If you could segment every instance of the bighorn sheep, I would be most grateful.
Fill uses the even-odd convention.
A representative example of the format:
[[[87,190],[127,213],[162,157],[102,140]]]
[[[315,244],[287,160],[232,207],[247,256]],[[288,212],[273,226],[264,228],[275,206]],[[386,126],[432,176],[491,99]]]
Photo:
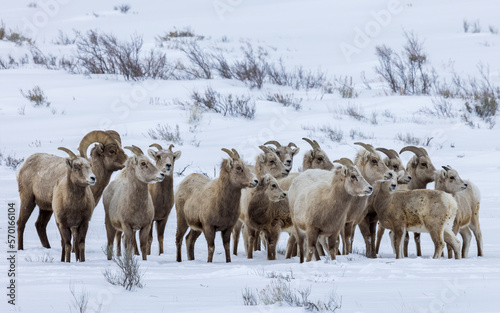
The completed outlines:
[[[221,164],[219,177],[212,180],[203,175],[195,173],[189,175],[179,184],[175,197],[177,220],[176,244],[177,252],[176,261],[181,262],[181,256],[182,240],[188,228],[192,228],[186,238],[188,260],[194,260],[194,248],[195,242],[202,232],[207,240],[208,250],[208,262],[212,262],[215,249],[214,239],[216,231],[221,231],[226,259],[226,263],[231,261],[229,246],[232,229],[238,220],[240,213],[239,203],[242,188],[255,187],[259,184],[257,179],[235,149],[229,150],[223,147],[222,151],[229,155],[229,159],[224,159]]]
[[[291,215],[299,247],[300,262],[304,262],[304,239],[307,238],[308,249],[307,261],[310,261],[313,253],[318,261],[319,257],[316,247],[318,236],[322,235],[328,238],[328,250],[332,259],[336,259],[338,244],[337,238],[345,225],[348,209],[345,204],[353,197],[370,195],[373,189],[350,160],[344,158],[336,162],[340,162],[342,166],[334,169],[326,174],[328,179],[317,179],[316,177],[325,171],[317,170],[308,170],[296,178],[293,182],[288,193]]]
[[[96,178],[92,172],[90,163],[86,158],[78,157],[71,151],[67,148],[59,147],[58,149],[66,152],[70,157],[65,160],[67,172],[54,186],[52,204],[56,222],[61,236],[61,245],[62,249],[61,262],[70,262],[71,254],[71,237],[73,234],[75,245],[75,257],[77,261],[85,262],[85,240],[89,222],[94,208],[94,198],[89,186],[96,184]]]
[[[367,210],[367,204],[368,198],[364,198],[358,198],[351,202],[342,239],[343,241],[343,249],[346,254],[352,252],[352,239],[354,235],[355,225],[358,224],[366,245],[366,253],[367,257],[376,258],[375,249],[375,243],[377,220],[376,213],[372,210]],[[391,179],[392,173],[388,168],[372,145],[357,142],[353,144],[363,146],[363,150],[358,151],[354,162],[363,176],[372,186],[375,181],[383,179]]]
[[[286,167],[276,153],[274,149],[262,145],[258,147],[264,152],[257,156],[256,163],[254,167],[256,176],[258,179],[268,173],[272,176],[276,178],[280,178],[285,177],[289,174],[290,169]],[[236,224],[234,225],[232,233],[233,241],[233,254],[237,256],[237,252],[239,241],[240,235],[243,225],[242,221],[238,220]],[[261,243],[259,233],[257,230],[257,236],[255,242],[255,250],[260,250]],[[242,195],[249,191],[249,189],[242,189]],[[240,205],[248,205],[248,203]]]
[[[148,189],[148,184],[152,184],[163,181],[165,175],[144,154],[141,149],[135,146],[125,147],[135,155],[127,160],[125,169],[105,189],[103,195],[103,201],[105,213],[105,223],[107,235],[107,256],[108,260],[112,260],[113,246],[113,242],[116,235],[117,247],[117,255],[121,255],[121,241],[122,233],[124,233],[125,247],[127,254],[132,252],[135,240],[135,231],[139,230],[140,246],[143,260],[147,260],[148,242],[150,231],[154,216],[154,207],[152,199]]]
[[[400,152],[400,154],[406,151],[412,152],[415,154],[409,161],[406,168],[407,172],[411,175],[412,179],[407,186],[407,190],[426,189],[428,183],[433,182],[436,170],[430,159],[427,152],[424,148],[420,148],[413,146],[406,146]],[[420,233],[414,233],[414,238],[416,246],[417,256],[421,256]],[[406,233],[404,244],[404,254],[406,258],[408,254],[409,235]]]
[[[248,189],[242,194],[240,219],[245,223],[245,246],[247,254],[247,258],[251,259],[253,257],[254,241],[259,232],[263,233],[265,237],[267,245],[267,260],[276,260],[276,245],[281,231],[292,226],[288,203],[286,195],[280,187],[276,179],[269,174],[266,174],[259,178],[259,185],[254,189]]]
[[[50,248],[50,244],[47,237],[46,228],[52,214],[52,199],[54,186],[59,179],[67,173],[67,167],[65,159],[54,155],[43,153],[36,153],[27,158],[17,173],[17,179],[21,202],[19,215],[17,223],[18,233],[18,249],[23,250],[24,231],[26,224],[36,205],[40,208],[38,219],[35,224],[37,232],[43,247]],[[91,151],[92,172],[96,174],[97,183],[90,187],[94,197],[94,204],[97,205],[104,189],[108,183],[113,172],[123,168],[127,157],[121,148],[120,137],[116,131],[93,131],[87,134],[81,141],[78,149],[82,157],[86,158],[87,147],[94,142],[98,143]]]
[[[334,166],[330,160],[325,152],[320,147],[316,140],[311,140],[307,138],[301,138],[310,144],[313,150],[306,152],[304,156],[302,170],[304,171],[308,169],[318,169],[331,170]]]
[[[457,171],[449,166],[443,166],[443,170],[436,172],[435,189],[450,193],[453,195],[458,204],[458,210],[453,229],[453,231],[456,235],[459,231],[463,239],[462,253],[462,257],[467,257],[471,239],[470,229],[473,232],[477,243],[478,256],[483,256],[483,248],[482,235],[479,221],[480,193],[478,187],[468,180],[463,181],[467,187],[466,190],[457,192],[454,190],[454,186],[462,181]],[[451,250],[448,246],[448,257],[451,258]]]
[[[392,230],[393,238],[393,242],[396,252],[396,258],[402,258],[403,254],[402,239],[406,231],[410,231],[429,232],[435,246],[435,250],[433,258],[440,258],[444,245],[443,240],[450,245],[456,254],[456,259],[460,259],[460,243],[454,234],[452,228],[457,212],[457,203],[451,194],[440,191],[423,189],[395,191],[398,182],[395,174],[391,180],[376,182],[375,188],[369,204],[377,214],[380,224],[385,228]],[[466,188],[465,184],[460,184],[456,183],[453,187],[455,191]]]
[[[272,148],[273,150],[287,168],[287,169],[291,170],[293,166],[293,159],[295,155],[297,155],[300,150],[293,142],[291,142],[286,146],[282,146],[278,141],[272,140],[265,143],[263,144],[266,145],[271,144],[275,145],[276,148]]]
[[[158,144],[155,143],[149,146],[159,149],[156,152],[152,149],[147,150],[149,155],[156,163],[156,167],[166,174],[162,182],[159,182],[148,186],[153,201],[154,209],[154,215],[153,224],[156,220],[157,235],[159,244],[159,256],[164,252],[163,245],[164,233],[168,218],[174,203],[174,198],[173,177],[175,161],[181,157],[181,151],[174,151],[171,149],[175,146],[171,144],[168,149],[164,149]],[[152,224],[149,237],[149,249],[148,254],[151,254],[151,246],[153,239],[153,226]]]

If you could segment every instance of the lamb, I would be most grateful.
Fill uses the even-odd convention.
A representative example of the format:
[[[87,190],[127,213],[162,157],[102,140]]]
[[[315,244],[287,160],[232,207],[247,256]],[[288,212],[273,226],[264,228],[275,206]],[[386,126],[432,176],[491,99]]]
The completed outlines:
[[[407,186],[407,190],[426,189],[428,183],[433,182],[436,170],[428,155],[427,151],[423,148],[412,146],[407,146],[400,150],[400,154],[406,151],[412,152],[415,154],[409,161],[406,168],[407,172],[411,175],[412,179]],[[417,256],[421,256],[420,233],[414,233],[414,238],[416,246]],[[406,258],[408,254],[409,235],[405,234],[404,250],[404,254]]]
[[[272,140],[265,143],[263,144],[266,145],[271,144],[275,145],[276,148],[272,148],[273,150],[283,163],[287,169],[291,170],[293,166],[293,159],[295,155],[297,155],[300,150],[293,142],[290,142],[287,146],[283,146],[278,142],[274,140]]]
[[[177,220],[176,244],[177,252],[176,261],[181,262],[181,256],[182,240],[188,228],[192,228],[186,238],[188,260],[194,260],[194,248],[195,242],[202,232],[207,240],[208,250],[208,262],[212,262],[215,249],[214,239],[216,231],[221,231],[226,259],[226,263],[231,261],[229,246],[232,229],[238,220],[240,213],[239,203],[242,189],[249,187],[256,187],[259,182],[248,166],[240,157],[235,149],[229,150],[223,147],[222,151],[229,155],[229,159],[224,159],[221,164],[219,177],[212,180],[203,175],[195,173],[189,175],[179,184],[175,197]]]
[[[135,231],[139,230],[140,246],[143,260],[147,260],[148,242],[150,231],[154,216],[154,207],[152,199],[148,189],[148,184],[152,184],[163,181],[165,175],[144,154],[141,149],[135,146],[124,147],[133,152],[134,156],[128,159],[125,169],[121,172],[119,176],[108,185],[104,191],[103,196],[103,201],[105,213],[105,223],[107,235],[107,256],[108,260],[112,260],[113,248],[113,243],[116,234],[117,246],[117,255],[121,255],[121,242],[122,232],[124,235],[126,252],[131,254],[133,249]]]
[[[36,205],[40,208],[38,219],[35,224],[37,232],[43,247],[50,248],[50,244],[47,237],[46,228],[52,214],[52,202],[54,186],[59,179],[67,173],[67,165],[65,159],[54,155],[43,153],[37,153],[30,156],[23,164],[17,172],[17,178],[21,204],[17,223],[18,237],[18,250],[23,250],[24,232],[26,224]],[[84,136],[79,146],[80,155],[85,158],[88,146],[94,142],[98,143],[91,151],[91,158],[92,170],[96,177],[96,184],[90,187],[94,197],[94,206],[98,203],[104,189],[108,183],[113,172],[122,169],[127,158],[121,147],[120,136],[114,131],[93,131]]]
[[[398,182],[395,174],[391,180],[377,182],[369,204],[377,214],[380,224],[385,228],[392,230],[393,236],[393,242],[396,252],[396,259],[403,258],[403,252],[402,239],[406,231],[429,232],[435,246],[433,258],[440,258],[444,246],[443,240],[451,246],[455,254],[456,259],[461,259],[460,248],[460,243],[453,233],[453,224],[457,213],[458,207],[457,203],[451,195],[442,191],[430,190],[424,189],[395,191]],[[465,184],[456,183],[452,189],[456,191],[466,188]]]
[[[57,226],[60,232],[62,252],[61,257],[61,262],[70,262],[71,254],[71,237],[73,234],[75,245],[75,257],[77,261],[85,262],[85,240],[89,222],[94,208],[94,198],[90,187],[96,183],[96,178],[92,171],[90,163],[86,158],[78,157],[70,150],[60,146],[58,149],[66,152],[70,157],[65,160],[67,168],[67,173],[58,181],[54,187],[52,203]]]
[[[482,235],[479,222],[480,194],[479,189],[471,181],[467,180],[463,181],[467,187],[466,190],[457,192],[453,188],[457,183],[461,183],[462,181],[457,171],[449,166],[443,166],[443,170],[436,173],[435,185],[435,189],[450,193],[454,197],[458,204],[458,210],[453,228],[453,231],[456,235],[459,231],[463,239],[462,253],[462,257],[467,257],[471,239],[470,229],[473,232],[477,243],[478,256],[483,256],[483,248]],[[452,255],[450,247],[448,247],[448,256],[450,259]]]
[[[276,245],[281,231],[292,226],[288,203],[286,195],[280,187],[276,179],[269,174],[266,174],[259,179],[259,185],[254,189],[250,189],[241,196],[241,211],[240,218],[245,224],[245,230],[244,234],[247,234],[245,241],[245,246],[247,254],[247,258],[253,258],[254,242],[259,232],[263,232],[267,245],[267,260],[276,260]]]
[[[332,259],[336,259],[338,244],[337,238],[345,225],[348,210],[346,205],[351,197],[366,196],[371,194],[373,189],[349,159],[342,159],[334,162],[341,162],[342,166],[327,172],[319,170],[308,170],[294,180],[289,191],[289,198],[290,210],[299,248],[300,262],[304,262],[304,239],[307,238],[308,249],[307,261],[311,261],[313,252],[318,261],[320,256],[315,248],[319,234],[328,237],[328,250]],[[319,175],[329,175],[328,179],[315,179]]]
[[[345,254],[352,252],[352,239],[354,235],[355,225],[358,224],[366,246],[366,254],[368,258],[376,258],[375,247],[375,241],[377,221],[377,214],[372,210],[367,210],[367,204],[368,198],[364,198],[358,198],[353,200],[349,209],[346,226],[342,237],[343,243],[343,249]],[[359,142],[354,143],[361,146],[365,149],[361,150],[357,153],[354,163],[358,166],[360,172],[369,184],[373,185],[375,181],[383,179],[390,179],[393,175],[373,146]]]
[[[171,144],[168,149],[163,149],[161,145],[155,143],[149,146],[154,147],[158,149],[158,152],[151,149],[147,150],[149,155],[156,163],[156,167],[166,174],[162,182],[154,184],[150,184],[148,188],[152,198],[154,207],[154,216],[153,223],[156,222],[157,235],[159,244],[159,256],[164,252],[163,245],[164,233],[168,218],[174,203],[174,198],[173,177],[175,161],[181,157],[181,151],[174,151],[171,149],[175,146]],[[153,239],[153,224],[151,227],[149,238],[149,248],[148,255],[152,251],[150,250]]]

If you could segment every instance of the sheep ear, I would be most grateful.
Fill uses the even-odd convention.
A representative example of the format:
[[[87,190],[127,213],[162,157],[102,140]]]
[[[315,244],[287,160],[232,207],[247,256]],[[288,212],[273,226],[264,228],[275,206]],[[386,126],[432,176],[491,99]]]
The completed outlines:
[[[312,159],[314,159],[315,153],[314,155],[314,150],[310,150],[308,153],[309,157]]]
[[[72,166],[72,162],[70,158],[66,158],[65,160],[66,164],[68,167],[69,168],[73,167]]]
[[[134,155],[133,158],[133,163],[134,165],[138,164],[138,160],[137,156]]]
[[[364,155],[363,155],[365,162],[368,162],[370,157],[370,153],[371,155],[370,151],[365,151]]]
[[[292,155],[295,156],[300,150],[300,148],[294,148],[296,149],[292,149]]]
[[[412,165],[413,167],[417,167],[419,163],[418,157],[416,156],[415,155],[412,159]]]
[[[267,148],[271,150],[272,152],[276,153],[276,149],[272,147],[268,146]]]
[[[259,162],[260,163],[264,163],[265,161],[265,155],[263,154],[259,154],[258,158]]]
[[[441,174],[440,172],[442,178],[446,178],[447,176],[447,171],[445,170],[440,170]]]
[[[343,172],[342,172],[344,176],[347,176],[348,172],[348,169],[344,166],[342,166],[342,168]]]
[[[404,176],[404,172],[405,171],[401,170],[397,173],[397,180],[399,181]]]
[[[174,159],[176,160],[180,158],[182,153],[181,151],[177,151],[172,155],[174,155]]]
[[[104,145],[100,143],[95,145],[96,151],[98,154],[98,155],[102,156],[102,155],[104,152]]]
[[[261,181],[261,185],[265,187],[266,186],[269,184],[271,178],[269,174],[266,174]]]
[[[232,169],[233,165],[234,162],[232,158],[228,158],[227,161],[228,159],[228,165],[230,169],[231,167]]]
[[[156,156],[156,152],[152,149],[148,149],[147,151],[149,156],[154,160],[155,160]]]

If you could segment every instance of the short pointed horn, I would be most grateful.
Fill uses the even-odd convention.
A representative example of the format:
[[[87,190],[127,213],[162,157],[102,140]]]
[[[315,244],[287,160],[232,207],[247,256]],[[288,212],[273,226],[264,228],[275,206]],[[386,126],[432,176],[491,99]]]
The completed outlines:
[[[235,157],[233,153],[233,152],[226,148],[222,148],[221,150],[225,152],[233,159],[235,159]]]
[[[158,149],[159,150],[163,150],[162,146],[156,143],[151,144],[149,147],[154,147]]]
[[[304,137],[303,139],[302,137],[302,139],[310,144],[314,151],[315,150],[320,150],[319,143],[318,145],[316,141],[314,141],[314,142],[309,139]]]
[[[372,145],[363,143],[361,142],[356,142],[354,144],[356,145],[360,145],[361,146],[367,150],[371,152],[375,153],[375,150]]]
[[[271,141],[266,141],[268,142],[264,143],[264,145],[271,144],[275,145],[278,149],[279,148],[281,147],[281,144],[278,142],[274,140],[269,140]]]
[[[395,153],[395,151],[393,150],[386,149],[384,148],[378,147],[378,148],[374,149],[378,151],[379,151],[385,154],[390,159],[396,159],[400,157]]]
[[[136,156],[140,156],[144,155],[143,151],[138,147],[134,145],[130,146],[125,146],[124,149],[127,149],[133,152]]]
[[[70,150],[64,147],[58,147],[58,150],[60,150],[65,152],[72,158],[70,159],[74,159],[78,157]]]
[[[267,147],[263,145],[259,146],[259,147],[263,152],[267,153],[271,152],[270,148]]]
[[[346,158],[342,158],[338,160],[334,160],[333,163],[338,163],[343,165],[349,168],[350,167],[354,166],[353,162],[350,159]]]
[[[172,144],[171,143],[168,149],[169,149],[171,152],[173,147],[176,147]]]
[[[426,150],[422,147],[419,147],[420,150],[427,156],[428,156],[428,154]]]
[[[288,145],[288,147],[293,147],[298,148],[296,144],[292,142],[291,141]]]
[[[443,169],[447,171],[452,170],[451,166],[447,165],[448,166],[442,166]]]
[[[82,138],[82,139],[78,148],[79,153],[80,152],[81,157],[87,158],[86,154],[89,146],[94,142],[98,142],[104,145],[115,144],[119,143],[112,135],[106,132],[98,130],[95,130],[90,132]]]
[[[402,148],[400,152],[400,154],[406,151],[408,151],[412,152],[419,157],[425,156],[424,152],[417,147],[415,146],[407,146],[403,148]]]
[[[241,159],[241,158],[238,152],[233,148],[231,149],[233,153],[237,159]]]

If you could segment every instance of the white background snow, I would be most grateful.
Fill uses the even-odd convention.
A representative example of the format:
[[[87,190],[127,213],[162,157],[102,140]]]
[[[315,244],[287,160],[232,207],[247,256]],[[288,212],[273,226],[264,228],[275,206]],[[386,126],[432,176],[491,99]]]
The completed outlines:
[[[143,36],[145,48],[155,47],[155,36],[187,27],[206,37],[202,43],[237,50],[246,41],[270,50],[269,59],[276,61],[281,57],[290,68],[300,65],[307,69],[327,71],[329,77],[352,75],[359,97],[345,100],[336,93],[324,95],[318,90],[294,90],[267,84],[260,90],[250,90],[241,82],[233,80],[149,81],[134,83],[109,75],[80,75],[28,65],[20,69],[0,70],[0,152],[19,158],[42,152],[65,156],[56,147],[64,146],[75,150],[83,135],[94,129],[115,129],[121,134],[124,145],[136,145],[145,149],[154,141],[145,134],[158,124],[179,125],[184,141],[181,159],[174,165],[177,171],[192,163],[185,172],[206,172],[211,176],[225,155],[219,148],[237,148],[246,161],[253,162],[259,151],[256,146],[270,139],[287,143],[292,140],[302,149],[294,163],[295,172],[309,146],[300,138],[308,136],[318,139],[331,158],[354,157],[358,148],[349,135],[351,128],[372,137],[364,142],[398,150],[406,144],[395,139],[397,133],[410,133],[421,139],[433,137],[428,150],[436,167],[448,164],[478,185],[482,195],[480,218],[484,241],[484,257],[478,258],[474,239],[468,258],[462,260],[432,259],[433,245],[428,235],[422,234],[423,257],[416,257],[412,240],[409,259],[396,260],[385,236],[378,259],[368,259],[359,254],[338,257],[337,261],[322,261],[299,265],[298,258],[267,261],[265,251],[255,253],[253,261],[245,258],[241,240],[239,255],[226,265],[219,235],[213,264],[206,264],[207,248],[203,236],[198,240],[195,251],[196,261],[175,262],[175,210],[171,213],[165,236],[166,254],[157,257],[158,246],[155,238],[150,258],[143,263],[145,288],[131,292],[109,285],[101,274],[104,268],[114,266],[101,252],[106,240],[102,202],[96,207],[87,237],[87,262],[60,263],[60,238],[53,218],[47,227],[52,249],[42,249],[35,231],[36,208],[26,228],[24,250],[18,253],[17,274],[18,312],[68,312],[72,301],[69,288],[70,283],[89,293],[89,312],[102,303],[102,312],[303,312],[302,308],[283,306],[243,306],[243,288],[260,289],[271,281],[262,272],[293,273],[292,287],[311,287],[313,299],[325,299],[333,290],[342,300],[342,312],[500,312],[499,185],[499,126],[470,129],[458,117],[444,120],[417,112],[424,107],[432,107],[431,97],[391,95],[375,74],[375,46],[385,44],[399,51],[404,41],[403,30],[414,31],[423,42],[430,61],[440,76],[448,77],[453,69],[461,75],[478,75],[476,64],[490,65],[490,81],[500,85],[500,35],[488,31],[489,24],[500,29],[500,2],[493,0],[471,1],[462,0],[376,1],[285,0],[95,1],[36,1],[38,8],[28,7],[29,0],[9,1],[2,0],[0,18],[7,28],[23,31],[30,22],[40,27],[28,26],[39,48],[58,55],[71,54],[75,47],[51,44],[60,31],[97,29],[115,34],[125,40],[135,33]],[[189,112],[170,103],[175,99],[186,100],[193,90],[204,90],[208,85],[220,92],[250,95],[256,99],[278,90],[303,98],[301,111],[257,99],[255,120],[247,120],[205,112],[195,132],[189,132]],[[6,252],[7,202],[19,202],[14,170],[3,165],[0,169],[0,249]],[[50,108],[35,108],[19,93],[36,85],[42,88],[51,103]],[[7,254],[2,252],[0,265],[2,313],[14,309],[7,304]],[[330,141],[321,133],[312,133],[302,128],[323,125],[342,130],[345,138],[339,143]],[[348,105],[357,106],[368,117],[376,112],[378,125],[356,120],[339,112]],[[25,54],[26,49],[7,41],[0,41],[0,56]],[[463,19],[481,22],[481,33],[463,33]],[[362,236],[357,231],[354,244],[355,251],[365,250]],[[374,16],[382,10],[394,12],[380,24]],[[346,44],[358,47],[356,53],[346,56],[340,48]],[[125,15],[112,8],[123,3],[130,4],[131,10]],[[364,71],[373,89],[366,89],[359,76]],[[172,59],[180,52],[163,48]],[[38,261],[45,255],[55,258],[53,262]],[[46,3],[53,4],[48,14],[43,10]],[[405,152],[402,157],[405,164],[412,155]],[[362,41],[359,32],[371,34]],[[279,245],[285,244],[288,235],[283,235]],[[387,109],[395,118],[383,116]],[[25,116],[17,113],[25,105]],[[175,177],[176,185],[183,177]]]

